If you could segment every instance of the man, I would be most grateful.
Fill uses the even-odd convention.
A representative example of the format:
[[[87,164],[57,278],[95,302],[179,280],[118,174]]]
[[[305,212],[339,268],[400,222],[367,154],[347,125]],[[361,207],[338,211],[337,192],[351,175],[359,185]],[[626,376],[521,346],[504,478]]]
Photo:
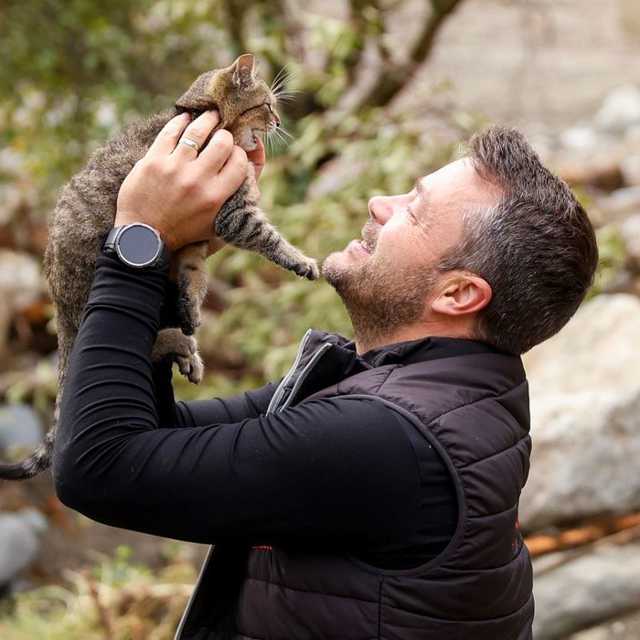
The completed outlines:
[[[114,255],[99,255],[93,287],[69,365],[54,459],[55,486],[63,503],[107,524],[179,539],[216,545],[206,562],[176,637],[191,640],[216,638],[316,640],[364,638],[530,640],[533,609],[531,563],[517,526],[518,499],[529,469],[528,394],[520,354],[557,332],[576,310],[591,283],[598,258],[595,237],[585,212],[565,185],[544,168],[518,131],[495,127],[472,139],[470,155],[418,180],[410,193],[372,198],[361,238],[325,259],[322,273],[342,297],[353,322],[355,341],[313,330],[306,333],[291,371],[278,383],[233,398],[174,403],[169,362],[153,368],[149,354],[163,315],[169,252],[158,265],[134,269]],[[125,181],[119,195],[116,225],[145,223],[156,229],[170,251],[209,237],[212,216],[241,183],[249,160],[224,130],[201,148],[219,118],[208,112],[191,123],[177,118],[169,123]],[[250,157],[258,168],[265,162],[262,147]]]

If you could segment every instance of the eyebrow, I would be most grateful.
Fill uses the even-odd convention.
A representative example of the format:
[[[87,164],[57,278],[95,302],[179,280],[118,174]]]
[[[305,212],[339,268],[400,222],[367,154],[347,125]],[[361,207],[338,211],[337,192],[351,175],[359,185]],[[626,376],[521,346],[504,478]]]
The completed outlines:
[[[426,188],[422,182],[420,178],[416,178],[414,185],[414,189],[417,191],[418,197],[422,199],[422,201],[426,203],[428,200],[428,193]],[[420,225],[424,225],[423,215],[417,212],[413,212]]]

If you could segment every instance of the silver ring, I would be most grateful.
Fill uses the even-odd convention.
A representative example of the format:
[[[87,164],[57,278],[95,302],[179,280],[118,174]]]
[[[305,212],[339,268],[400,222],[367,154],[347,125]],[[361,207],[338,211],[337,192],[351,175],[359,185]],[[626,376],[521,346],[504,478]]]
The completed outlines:
[[[195,141],[187,137],[184,137],[179,140],[179,142],[191,147],[197,151],[195,152],[199,152],[199,144]]]

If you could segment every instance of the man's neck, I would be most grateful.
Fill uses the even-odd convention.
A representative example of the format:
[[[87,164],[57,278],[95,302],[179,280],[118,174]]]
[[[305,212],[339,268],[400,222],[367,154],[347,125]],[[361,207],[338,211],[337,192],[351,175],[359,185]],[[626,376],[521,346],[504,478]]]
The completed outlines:
[[[475,337],[467,322],[459,322],[451,321],[443,322],[434,320],[401,327],[396,330],[377,335],[359,335],[356,329],[355,336],[356,353],[360,355],[377,348],[396,343],[421,339],[434,336],[471,339]]]

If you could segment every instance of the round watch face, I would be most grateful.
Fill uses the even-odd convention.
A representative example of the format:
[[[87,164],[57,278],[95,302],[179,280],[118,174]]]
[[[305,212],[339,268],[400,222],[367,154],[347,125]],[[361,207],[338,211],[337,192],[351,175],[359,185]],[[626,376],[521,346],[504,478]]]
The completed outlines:
[[[147,266],[154,262],[161,250],[161,242],[155,231],[152,228],[142,224],[134,224],[122,230],[118,237],[117,243],[117,250],[122,260],[131,265],[140,267]]]

